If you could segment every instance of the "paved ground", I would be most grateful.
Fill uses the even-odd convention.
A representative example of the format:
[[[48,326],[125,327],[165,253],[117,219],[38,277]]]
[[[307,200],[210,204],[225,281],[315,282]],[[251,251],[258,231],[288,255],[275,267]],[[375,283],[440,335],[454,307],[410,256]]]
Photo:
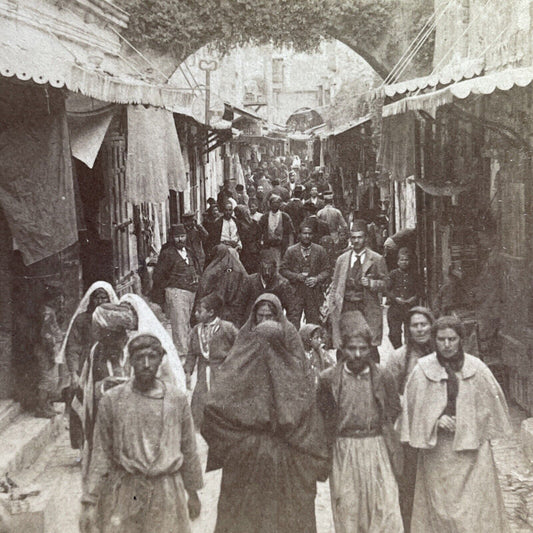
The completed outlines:
[[[79,462],[77,464],[77,452],[71,450],[68,441],[68,434],[65,429],[54,444],[48,447],[31,470],[20,476],[16,480],[22,485],[34,483],[51,495],[46,533],[78,533],[77,523],[80,507],[79,502],[81,491]],[[533,470],[521,452],[518,432],[521,420],[525,419],[525,413],[513,406],[511,410],[513,420],[514,434],[510,439],[495,442],[493,448],[506,507],[511,524],[513,533],[525,533],[533,530],[526,522],[533,524]],[[205,486],[200,495],[203,506],[201,516],[193,524],[193,533],[209,533],[213,531],[216,518],[216,510],[220,481],[220,471],[205,474]],[[329,488],[327,483],[320,483],[316,503],[318,533],[333,533],[333,528],[329,497]],[[207,448],[203,440],[199,435],[198,442],[202,459],[205,465]],[[382,358],[386,359],[392,348],[387,339],[382,348]]]

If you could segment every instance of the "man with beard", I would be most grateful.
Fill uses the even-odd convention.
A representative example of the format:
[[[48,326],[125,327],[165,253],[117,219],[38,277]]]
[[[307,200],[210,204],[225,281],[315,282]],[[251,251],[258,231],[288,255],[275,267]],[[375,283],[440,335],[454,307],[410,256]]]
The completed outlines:
[[[300,229],[300,242],[289,248],[284,256],[280,271],[283,276],[288,279],[294,290],[295,319],[298,327],[303,313],[307,323],[320,324],[320,315],[319,311],[324,299],[322,285],[330,274],[328,257],[323,247],[312,242],[313,233],[311,228],[304,222]]]
[[[194,518],[200,514],[200,503],[197,492],[202,486],[202,469],[197,451],[192,417],[186,396],[172,385],[155,378],[165,352],[159,339],[151,334],[139,334],[128,343],[129,364],[134,368],[134,378],[108,392],[102,399],[95,428],[94,449],[88,479],[84,486],[80,527],[82,533],[98,530],[107,533],[115,532],[146,533],[156,531],[172,533],[191,532],[189,517]],[[187,503],[186,490],[189,496]]]
[[[504,394],[488,367],[479,359],[462,351],[465,332],[463,323],[456,317],[444,316],[434,322],[431,333],[437,351],[419,359],[406,384],[400,428],[402,441],[419,450],[411,527],[411,533],[440,533],[444,531],[493,532],[505,533],[510,531],[492,452],[490,441],[510,434],[511,430]]]
[[[270,293],[278,297],[280,301],[288,319],[295,327],[299,327],[300,315],[295,304],[295,295],[292,287],[288,280],[278,273],[278,270],[275,256],[268,250],[262,250],[260,254],[260,261],[259,272],[249,276],[247,286],[247,311],[246,315],[249,316],[255,301],[261,294]]]
[[[157,303],[166,303],[172,329],[173,340],[180,355],[188,352],[188,337],[190,329],[190,318],[192,313],[200,272],[200,268],[194,255],[186,246],[187,234],[183,224],[178,224],[171,227],[172,239],[162,249],[153,276],[153,282],[154,286],[152,299]]]
[[[393,377],[377,366],[371,359],[372,334],[359,311],[345,313],[341,319],[341,339],[340,360],[336,365],[322,372],[319,377],[318,401],[326,423],[326,431],[331,440],[333,458],[330,478],[331,502],[336,533],[368,533],[373,532],[404,533],[398,499],[398,490],[391,463],[396,464],[390,443],[385,437],[392,435],[392,425],[400,411],[400,405]]]

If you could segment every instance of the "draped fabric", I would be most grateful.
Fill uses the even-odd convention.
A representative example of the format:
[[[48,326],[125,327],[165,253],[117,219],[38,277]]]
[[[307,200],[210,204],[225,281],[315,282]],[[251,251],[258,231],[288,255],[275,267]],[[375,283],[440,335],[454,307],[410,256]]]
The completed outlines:
[[[250,317],[239,333],[232,350],[219,370],[215,387],[212,391],[205,410],[202,433],[209,445],[208,470],[223,468],[221,491],[218,508],[216,532],[248,533],[271,532],[311,533],[316,530],[314,507],[317,479],[323,479],[327,476],[328,455],[324,425],[317,409],[314,374],[306,359],[301,341],[295,328],[284,316],[280,302],[274,295],[264,294],[257,299]],[[267,301],[275,310],[275,320],[257,324],[255,318],[257,307]]]
[[[170,189],[177,191],[182,191],[187,187],[185,167],[173,115],[170,111],[158,108],[130,105],[127,112],[128,120],[128,146],[126,166],[127,181],[126,192],[126,199],[135,204],[139,204],[143,202],[162,202],[167,199]]]
[[[35,98],[29,107],[20,108],[20,116],[12,121],[7,120],[0,133],[0,205],[4,211],[13,237],[26,265],[34,263],[61,251],[76,242],[78,238],[69,135],[63,98],[50,91],[45,99],[43,91],[35,89]],[[0,98],[5,106],[11,101],[13,90],[1,90]],[[18,109],[23,101],[15,100],[11,106]]]
[[[396,116],[390,117],[383,120],[382,133],[382,141],[378,156],[378,164],[386,171],[390,172],[394,180],[403,180],[411,176],[415,175],[415,146],[414,142],[415,122],[415,118],[413,113],[408,113]]]

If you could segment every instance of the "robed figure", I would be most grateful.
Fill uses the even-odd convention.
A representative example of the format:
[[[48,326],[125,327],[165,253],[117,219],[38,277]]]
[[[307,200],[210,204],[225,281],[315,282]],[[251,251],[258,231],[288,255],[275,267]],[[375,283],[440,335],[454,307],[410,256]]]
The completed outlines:
[[[217,381],[206,406],[202,433],[209,446],[207,470],[223,469],[215,533],[316,533],[315,509],[316,481],[327,477],[328,455],[325,432],[316,402],[315,375],[305,355],[302,343],[294,326],[285,318],[279,299],[271,294],[263,294],[256,301],[250,317],[239,333],[232,350],[219,370]]]

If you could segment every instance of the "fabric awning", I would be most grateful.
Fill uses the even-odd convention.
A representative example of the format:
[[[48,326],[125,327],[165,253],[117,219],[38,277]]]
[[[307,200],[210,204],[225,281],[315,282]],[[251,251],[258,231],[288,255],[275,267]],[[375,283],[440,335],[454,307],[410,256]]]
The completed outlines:
[[[166,85],[154,85],[141,80],[126,60],[116,57],[107,65],[102,65],[101,71],[97,66],[92,67],[89,59],[78,53],[68,41],[64,42],[50,30],[20,23],[16,20],[0,17],[0,75],[9,78],[16,78],[23,81],[31,80],[38,84],[49,84],[53,87],[66,89],[106,102],[122,104],[144,104],[162,108],[192,117],[192,94]]]
[[[428,183],[418,180],[414,181],[423,191],[432,196],[455,196],[470,189],[475,185],[456,184],[448,182],[442,183]]]
[[[516,86],[521,87],[527,87],[533,80],[533,66],[515,69],[509,69],[452,84],[447,87],[429,93],[408,97],[383,107],[383,117],[388,117],[411,111],[422,110],[432,114],[437,107],[451,103],[456,99],[464,99],[473,94],[479,94],[486,95],[491,94],[497,89],[505,91],[511,89]]]
[[[169,111],[152,107],[146,108],[142,106],[128,106],[127,114],[128,140],[126,167],[126,174],[128,178],[126,186],[126,199],[135,204],[146,202],[158,203],[166,200],[169,194],[169,190],[184,191],[187,185],[186,171],[174,120],[173,114]]]
[[[438,87],[440,85],[447,85],[476,77],[480,75],[483,71],[483,62],[479,60],[473,60],[460,65],[455,65],[451,67],[445,68],[441,71],[432,75],[399,82],[394,84],[386,85],[376,90],[376,95],[382,97],[392,97],[409,93]]]

